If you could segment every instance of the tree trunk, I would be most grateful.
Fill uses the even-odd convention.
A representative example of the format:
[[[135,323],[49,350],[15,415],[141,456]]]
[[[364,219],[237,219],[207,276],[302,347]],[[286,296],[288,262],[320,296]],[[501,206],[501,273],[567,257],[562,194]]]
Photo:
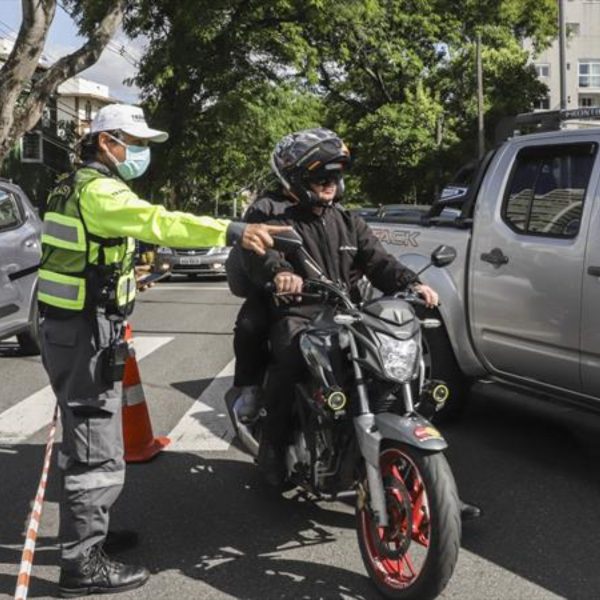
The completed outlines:
[[[0,70],[0,166],[16,142],[39,121],[46,103],[61,83],[94,64],[122,21],[125,0],[112,0],[106,3],[106,12],[83,46],[74,52],[62,58],[49,68],[34,82],[32,78],[38,66],[49,28],[53,20],[56,8],[56,0],[22,0],[23,20],[15,45],[7,61]]]

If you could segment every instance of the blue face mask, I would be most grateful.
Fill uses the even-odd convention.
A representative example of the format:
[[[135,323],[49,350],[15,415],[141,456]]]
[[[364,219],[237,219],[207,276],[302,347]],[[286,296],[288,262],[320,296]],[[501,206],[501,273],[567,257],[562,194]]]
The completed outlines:
[[[118,173],[123,180],[131,180],[141,176],[147,169],[150,163],[151,156],[149,147],[124,144],[123,140],[110,136],[126,148],[126,159],[122,162],[118,162],[113,156],[109,154],[114,163]]]

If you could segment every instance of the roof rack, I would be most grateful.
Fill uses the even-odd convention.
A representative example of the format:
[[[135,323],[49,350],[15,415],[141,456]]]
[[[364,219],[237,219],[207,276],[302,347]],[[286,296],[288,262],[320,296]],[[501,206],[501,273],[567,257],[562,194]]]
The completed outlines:
[[[600,107],[590,107],[588,108],[582,108],[524,113],[511,117],[504,117],[498,124],[496,128],[496,142],[500,143],[513,136],[537,132],[556,131],[561,129],[563,124],[568,121],[581,121],[596,120],[600,121]]]

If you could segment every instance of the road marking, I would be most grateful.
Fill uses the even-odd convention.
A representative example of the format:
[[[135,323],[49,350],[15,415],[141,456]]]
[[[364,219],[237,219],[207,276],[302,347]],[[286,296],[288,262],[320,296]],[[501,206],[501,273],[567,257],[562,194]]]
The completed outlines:
[[[170,433],[171,443],[165,451],[196,451],[227,451],[234,436],[225,405],[224,398],[226,392],[233,384],[233,377],[235,360],[232,360],[213,380],[188,410]]]
[[[56,400],[50,384],[42,389],[26,398],[0,414],[0,444],[20,444],[38,431],[50,424],[52,420]],[[133,339],[137,361],[141,360],[175,338],[163,336],[141,336]]]

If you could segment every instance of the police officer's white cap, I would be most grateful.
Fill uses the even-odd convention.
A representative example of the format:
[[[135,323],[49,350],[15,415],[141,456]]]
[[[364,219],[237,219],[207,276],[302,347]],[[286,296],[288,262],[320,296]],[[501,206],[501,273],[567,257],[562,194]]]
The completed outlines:
[[[136,106],[125,104],[112,104],[103,107],[98,111],[91,124],[90,131],[92,133],[120,130],[138,139],[144,139],[155,142],[164,142],[169,138],[168,133],[148,127],[142,108]]]

